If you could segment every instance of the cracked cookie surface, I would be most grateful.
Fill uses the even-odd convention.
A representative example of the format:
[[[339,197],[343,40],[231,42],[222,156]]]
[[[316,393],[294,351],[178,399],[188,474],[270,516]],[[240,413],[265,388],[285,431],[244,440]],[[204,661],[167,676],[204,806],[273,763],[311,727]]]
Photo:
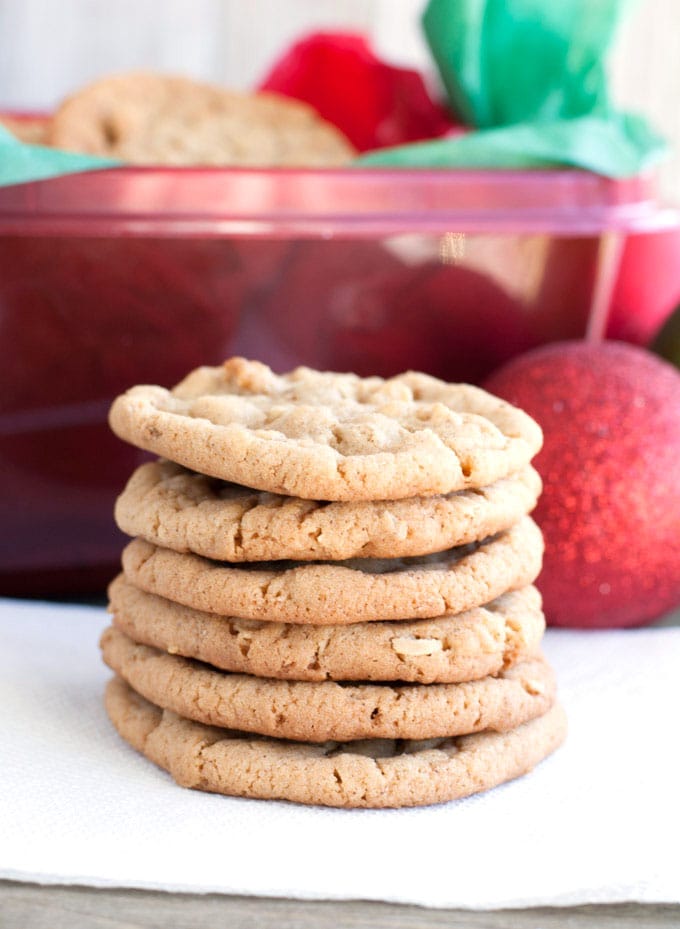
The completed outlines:
[[[312,681],[335,680],[395,680],[421,683],[470,681],[497,673],[538,652],[545,625],[539,592],[532,586],[508,593],[487,605],[454,616],[431,620],[361,623],[343,626],[309,626],[245,620],[197,611],[135,588],[121,575],[109,587],[109,609],[115,627],[137,642],[212,665],[219,669],[271,678]]]
[[[200,473],[261,490],[319,501],[393,500],[487,486],[524,468],[543,444],[540,427],[523,412],[476,387],[446,383],[427,375],[410,372],[389,379],[320,372],[302,367],[280,376],[261,363],[233,357],[219,367],[196,369],[171,391],[155,386],[137,386],[115,400],[109,417],[112,430],[122,439]]]
[[[275,737],[314,742],[368,739],[423,739],[453,736],[486,730],[505,731],[545,713],[555,700],[554,674],[543,657],[528,659],[497,675],[470,682],[451,684],[408,684],[283,681],[218,671],[206,665],[139,644],[111,626],[102,635],[101,646],[105,663],[144,697],[159,706],[202,723]]]
[[[120,736],[154,763],[168,772],[180,786],[228,795],[267,799],[284,799],[301,803],[350,808],[378,808],[427,805],[466,797],[526,773],[561,744],[566,734],[566,719],[558,704],[539,717],[505,733],[488,732],[453,738],[422,741],[374,740],[344,744],[335,742],[310,744],[258,737],[199,724],[148,702],[118,677],[106,686],[106,710]]]
[[[485,538],[507,528],[533,509],[541,489],[540,476],[530,467],[484,488],[457,491],[450,494],[401,500],[323,503],[254,490],[201,475],[166,460],[143,464],[134,473],[116,503],[115,516],[119,528],[130,536],[139,536],[156,545],[180,552],[191,552],[210,559],[237,562],[278,560],[340,560],[352,558],[406,557],[432,553]]]
[[[266,562],[235,566],[157,547],[141,539],[134,539],[122,553],[123,573],[134,586],[198,610],[249,619],[317,625],[333,625],[380,620],[431,618],[452,614],[488,603],[505,592],[531,584],[540,571],[543,548],[541,532],[530,517],[524,517],[519,523],[491,539],[431,555],[402,559],[355,559],[351,561],[311,563]]]

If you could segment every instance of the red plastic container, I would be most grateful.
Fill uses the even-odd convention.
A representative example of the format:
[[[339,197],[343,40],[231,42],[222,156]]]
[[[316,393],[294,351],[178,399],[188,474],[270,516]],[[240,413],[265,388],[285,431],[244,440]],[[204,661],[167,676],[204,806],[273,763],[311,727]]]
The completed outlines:
[[[105,412],[114,396],[134,383],[173,384],[193,367],[239,353],[264,360],[280,370],[302,363],[324,368],[390,375],[412,366],[452,380],[478,381],[512,355],[545,341],[574,337],[600,338],[606,331],[614,291],[620,285],[622,252],[651,235],[680,251],[678,214],[656,206],[645,178],[616,182],[573,171],[515,172],[456,172],[169,169],[129,167],[0,189],[0,554],[0,594],[70,594],[100,590],[115,569],[123,539],[112,523],[113,500],[142,455],[109,435]],[[669,282],[663,294],[646,291],[647,304],[629,310],[650,321],[670,310],[674,286],[680,293],[680,270],[668,277],[668,255],[662,257]],[[625,326],[627,293],[635,292],[635,268],[627,265],[616,325],[639,336],[635,325]],[[643,273],[655,274],[647,249]]]

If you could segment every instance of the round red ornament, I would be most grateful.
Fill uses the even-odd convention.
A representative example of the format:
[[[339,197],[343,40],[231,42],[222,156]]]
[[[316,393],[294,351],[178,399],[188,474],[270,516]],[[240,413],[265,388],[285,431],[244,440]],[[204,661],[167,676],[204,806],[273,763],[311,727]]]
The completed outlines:
[[[571,342],[551,344],[518,357],[496,372],[483,386],[527,411],[543,426],[546,444],[534,463],[544,479],[544,492],[534,515],[547,541],[544,566],[538,585],[543,595],[547,620],[553,625],[577,627],[626,627],[653,621],[680,602],[680,372],[645,350],[618,342],[591,343]]]

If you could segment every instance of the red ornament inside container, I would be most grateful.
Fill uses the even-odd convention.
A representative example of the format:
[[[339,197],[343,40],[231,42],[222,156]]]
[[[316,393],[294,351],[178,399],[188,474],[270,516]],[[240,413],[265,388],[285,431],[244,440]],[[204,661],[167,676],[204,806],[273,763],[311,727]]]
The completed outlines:
[[[364,36],[348,33],[314,33],[294,44],[275,64],[261,83],[259,89],[277,92],[309,103],[326,119],[338,126],[360,152],[374,149],[443,136],[451,131],[463,129],[447,108],[432,99],[421,75],[416,71],[387,64],[375,56]]]

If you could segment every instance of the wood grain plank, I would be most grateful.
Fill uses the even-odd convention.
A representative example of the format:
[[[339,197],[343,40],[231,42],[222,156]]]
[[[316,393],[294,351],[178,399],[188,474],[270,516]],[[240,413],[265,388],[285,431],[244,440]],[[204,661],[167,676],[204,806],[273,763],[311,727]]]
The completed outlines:
[[[13,882],[0,882],[0,929],[187,929],[218,929],[222,926],[237,929],[335,929],[340,926],[355,929],[464,929],[628,929],[667,929],[680,924],[680,907],[635,904],[491,911],[433,910],[383,903],[353,901],[339,902],[315,902],[215,895],[168,894],[159,892],[75,887],[43,886]]]

